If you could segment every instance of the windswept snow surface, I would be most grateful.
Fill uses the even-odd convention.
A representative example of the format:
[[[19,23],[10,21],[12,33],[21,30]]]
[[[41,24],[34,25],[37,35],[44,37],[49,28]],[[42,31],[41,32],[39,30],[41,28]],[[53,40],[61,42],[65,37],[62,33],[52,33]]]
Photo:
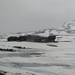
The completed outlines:
[[[58,41],[57,43],[53,42],[47,43],[29,42],[9,42],[4,39],[5,40],[0,40],[0,48],[5,49],[13,49],[16,51],[14,52],[4,51],[0,51],[0,73],[4,74],[5,73],[7,75],[75,75],[75,36],[73,35],[66,36],[62,35],[59,36],[58,35],[56,41]],[[16,46],[25,47],[26,49],[13,48],[15,47],[13,46]]]

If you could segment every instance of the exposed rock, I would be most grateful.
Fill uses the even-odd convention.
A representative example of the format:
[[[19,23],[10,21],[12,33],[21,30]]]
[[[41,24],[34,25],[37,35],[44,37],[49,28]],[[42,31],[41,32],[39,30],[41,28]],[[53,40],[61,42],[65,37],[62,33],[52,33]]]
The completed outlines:
[[[24,36],[18,36],[20,37],[12,36],[7,38],[8,41],[23,41],[36,42],[54,42],[56,38],[56,37],[57,36],[53,35],[46,37],[44,37],[36,35],[28,35]]]
[[[13,46],[13,48],[23,49],[27,49],[25,47],[17,46]]]
[[[6,49],[0,48],[0,51],[7,51],[14,52],[16,50],[10,49]]]

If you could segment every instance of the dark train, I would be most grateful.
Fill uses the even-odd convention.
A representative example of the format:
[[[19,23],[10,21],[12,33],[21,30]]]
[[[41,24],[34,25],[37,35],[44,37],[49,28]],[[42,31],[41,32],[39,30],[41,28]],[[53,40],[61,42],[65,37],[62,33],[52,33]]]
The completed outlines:
[[[21,36],[17,37],[15,36],[11,36],[6,39],[9,41],[25,41],[38,42],[54,42],[56,38],[56,36],[54,35],[47,37],[43,37],[35,35],[29,35],[25,36]]]

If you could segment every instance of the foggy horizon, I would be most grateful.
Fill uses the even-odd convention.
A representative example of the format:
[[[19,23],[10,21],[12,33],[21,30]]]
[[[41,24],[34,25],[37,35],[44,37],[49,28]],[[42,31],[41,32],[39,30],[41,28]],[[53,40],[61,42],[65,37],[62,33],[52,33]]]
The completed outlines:
[[[62,1],[58,0],[57,1],[55,0],[0,0],[0,32],[24,32],[31,31],[35,31],[43,29],[58,28],[58,27],[60,28],[63,24],[64,22],[72,20],[75,20],[75,1],[73,0],[60,0]]]

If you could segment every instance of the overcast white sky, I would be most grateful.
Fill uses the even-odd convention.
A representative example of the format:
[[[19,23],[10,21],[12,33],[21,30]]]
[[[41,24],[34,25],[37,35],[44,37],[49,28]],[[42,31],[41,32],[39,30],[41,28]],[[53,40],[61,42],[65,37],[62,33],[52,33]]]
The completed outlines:
[[[71,20],[75,20],[75,0],[0,0],[0,32],[18,32],[33,31],[42,29],[49,28],[61,27],[64,22],[67,21]]]

